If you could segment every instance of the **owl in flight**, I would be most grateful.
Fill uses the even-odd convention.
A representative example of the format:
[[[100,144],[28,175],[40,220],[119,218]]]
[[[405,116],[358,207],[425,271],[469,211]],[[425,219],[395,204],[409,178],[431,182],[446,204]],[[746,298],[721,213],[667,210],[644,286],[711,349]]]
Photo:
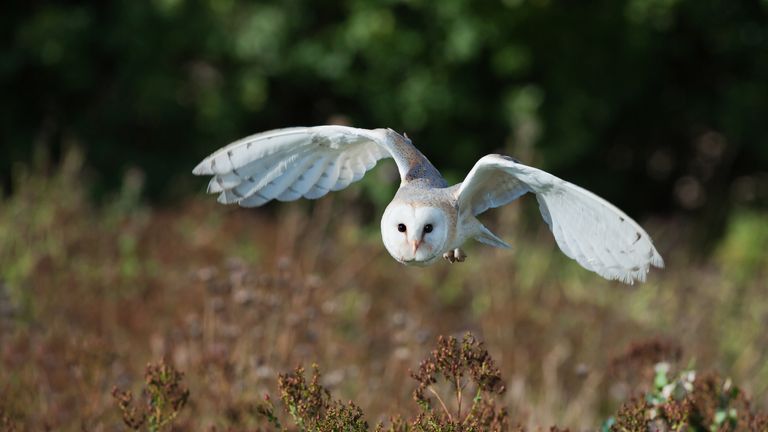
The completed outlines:
[[[649,236],[635,221],[610,203],[586,190],[539,169],[527,166],[508,156],[492,154],[479,159],[462,183],[450,186],[438,171],[408,138],[390,129],[365,129],[331,125],[278,129],[249,136],[220,149],[206,158],[193,171],[194,175],[212,175],[207,192],[219,194],[218,201],[225,204],[236,203],[244,207],[258,207],[272,200],[290,201],[302,198],[316,199],[357,181],[381,159],[392,158],[396,163],[401,180],[399,189],[385,210],[381,222],[382,239],[387,250],[395,260],[408,265],[429,265],[442,258],[452,262],[463,262],[467,255],[460,248],[466,240],[473,239],[494,247],[505,248],[511,247],[481,223],[476,217],[487,210],[507,204],[529,192],[535,194],[543,218],[551,230],[560,249],[585,268],[606,278],[632,284],[635,280],[644,281],[651,266],[663,267],[663,259],[655,249]]]

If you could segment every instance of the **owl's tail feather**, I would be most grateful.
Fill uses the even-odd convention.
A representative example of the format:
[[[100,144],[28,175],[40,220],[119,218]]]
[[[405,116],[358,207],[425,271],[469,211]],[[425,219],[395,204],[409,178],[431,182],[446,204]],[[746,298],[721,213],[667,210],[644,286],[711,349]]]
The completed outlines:
[[[511,249],[511,245],[510,245],[490,231],[488,228],[481,224],[480,224],[480,232],[473,238],[480,242],[494,247],[507,249]]]

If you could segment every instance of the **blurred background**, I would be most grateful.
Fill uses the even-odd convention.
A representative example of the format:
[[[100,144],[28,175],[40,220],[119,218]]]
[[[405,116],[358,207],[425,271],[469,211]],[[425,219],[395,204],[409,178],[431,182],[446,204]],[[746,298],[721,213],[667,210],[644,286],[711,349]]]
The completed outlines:
[[[408,368],[415,368],[436,335],[476,330],[518,391],[507,399],[522,424],[594,427],[628,392],[611,387],[603,372],[611,357],[635,339],[665,337],[683,346],[684,359],[735,376],[764,407],[768,398],[768,299],[768,120],[768,0],[595,0],[576,2],[549,0],[421,0],[343,1],[119,0],[109,2],[61,1],[5,2],[0,15],[0,338],[0,411],[34,427],[103,429],[120,421],[108,395],[112,385],[135,382],[147,361],[168,358],[187,373],[202,424],[238,427],[249,424],[239,404],[274,387],[275,374],[303,361],[334,369],[330,384],[342,397],[358,400],[373,420],[409,405]],[[668,264],[644,285],[629,288],[599,280],[561,256],[532,203],[522,202],[488,216],[488,222],[516,246],[511,253],[473,247],[466,265],[404,271],[384,254],[378,236],[379,213],[394,191],[392,163],[385,163],[355,186],[314,203],[271,204],[259,210],[226,209],[203,195],[206,181],[189,173],[205,155],[242,136],[272,128],[329,123],[405,131],[451,182],[459,182],[479,157],[490,152],[504,152],[588,188],[618,205],[646,227]]]

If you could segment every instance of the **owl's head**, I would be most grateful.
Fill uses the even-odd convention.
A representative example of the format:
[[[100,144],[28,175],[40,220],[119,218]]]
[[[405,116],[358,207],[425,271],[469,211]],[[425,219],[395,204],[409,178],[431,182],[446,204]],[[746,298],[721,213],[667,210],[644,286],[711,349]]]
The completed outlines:
[[[410,265],[427,265],[440,257],[446,248],[448,239],[449,220],[443,209],[435,207],[427,207],[403,203],[392,202],[386,209],[381,220],[382,239],[387,250],[398,262]]]

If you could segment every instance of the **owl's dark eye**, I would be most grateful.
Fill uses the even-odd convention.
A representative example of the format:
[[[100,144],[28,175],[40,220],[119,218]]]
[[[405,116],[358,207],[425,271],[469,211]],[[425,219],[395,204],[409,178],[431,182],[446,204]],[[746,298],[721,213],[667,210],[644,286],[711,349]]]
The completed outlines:
[[[424,226],[424,231],[425,233],[429,233],[433,231],[433,226],[432,224],[428,224]]]
[[[399,232],[405,232],[406,230],[406,226],[404,224],[400,223],[397,227]]]

